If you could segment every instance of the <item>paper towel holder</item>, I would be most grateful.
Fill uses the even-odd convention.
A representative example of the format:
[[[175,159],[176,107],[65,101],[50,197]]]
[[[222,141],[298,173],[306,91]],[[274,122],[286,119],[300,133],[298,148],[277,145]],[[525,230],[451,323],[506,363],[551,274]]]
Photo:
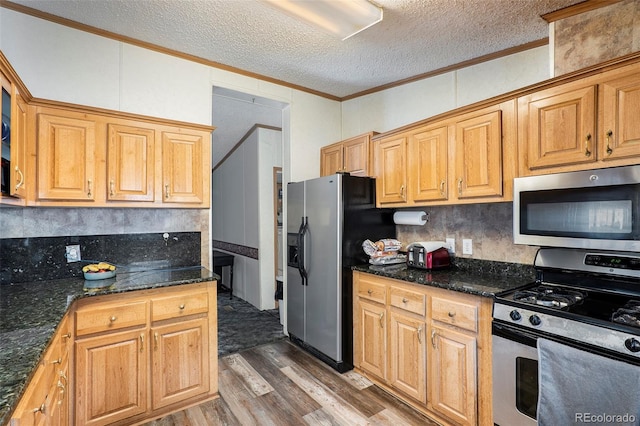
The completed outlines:
[[[394,223],[398,225],[416,225],[420,226],[426,224],[429,220],[429,214],[424,211],[396,211],[393,216]]]

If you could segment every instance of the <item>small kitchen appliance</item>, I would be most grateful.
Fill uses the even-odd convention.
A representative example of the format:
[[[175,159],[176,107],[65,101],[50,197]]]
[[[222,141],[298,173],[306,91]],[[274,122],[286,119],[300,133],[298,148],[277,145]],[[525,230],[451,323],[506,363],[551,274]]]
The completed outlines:
[[[603,394],[626,395],[637,390],[637,386],[626,386],[622,380],[610,378],[622,365],[629,369],[632,382],[640,376],[640,253],[585,249],[544,247],[538,250],[534,263],[537,279],[516,289],[497,294],[494,305],[492,329],[494,423],[499,426],[520,425],[537,425],[540,419],[540,411],[562,410],[573,419],[580,412],[558,400],[546,405],[543,390],[557,385],[556,381],[568,380],[579,385],[578,395],[568,392],[558,394],[596,402],[588,408],[595,412]],[[577,354],[611,367],[599,368],[576,358],[571,358],[570,362],[545,362],[545,358],[540,359],[541,348],[550,346],[548,342],[566,353]],[[585,369],[590,372],[588,376],[581,374]],[[619,405],[619,409],[636,409]]]
[[[414,242],[407,247],[407,266],[429,270],[446,268],[450,266],[450,257],[445,242],[435,241],[427,241],[425,242]]]

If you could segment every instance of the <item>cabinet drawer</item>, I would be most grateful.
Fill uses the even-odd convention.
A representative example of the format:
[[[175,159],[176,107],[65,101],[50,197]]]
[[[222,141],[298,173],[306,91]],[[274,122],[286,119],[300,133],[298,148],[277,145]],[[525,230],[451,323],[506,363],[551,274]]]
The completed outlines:
[[[425,316],[426,304],[426,295],[422,293],[405,289],[400,287],[390,286],[390,305],[394,307],[398,308],[417,314],[421,316]]]
[[[157,298],[152,299],[151,304],[152,321],[156,321],[209,312],[208,295],[206,291],[195,293],[182,293],[165,297]]]
[[[434,296],[431,300],[431,316],[433,320],[452,325],[475,332],[477,331],[477,314],[478,308],[476,304],[465,302],[449,300]]]
[[[117,305],[109,305],[93,306],[90,304],[81,309],[76,312],[76,334],[79,336],[98,332],[115,330],[134,326],[145,325],[147,316],[147,303],[143,300]]]
[[[386,291],[386,287],[384,283],[376,283],[371,281],[367,279],[360,279],[358,286],[358,297],[369,300],[384,304],[386,299],[385,295]]]

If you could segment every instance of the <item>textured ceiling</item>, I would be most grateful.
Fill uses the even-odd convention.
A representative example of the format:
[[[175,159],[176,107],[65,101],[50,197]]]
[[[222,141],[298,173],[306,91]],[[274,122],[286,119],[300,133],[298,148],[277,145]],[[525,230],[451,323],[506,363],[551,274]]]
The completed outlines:
[[[578,3],[583,0],[375,0],[385,10],[383,21],[344,41],[296,20],[257,0],[12,0],[15,3],[115,33],[182,52],[238,69],[341,98],[548,37],[548,24],[539,16]]]

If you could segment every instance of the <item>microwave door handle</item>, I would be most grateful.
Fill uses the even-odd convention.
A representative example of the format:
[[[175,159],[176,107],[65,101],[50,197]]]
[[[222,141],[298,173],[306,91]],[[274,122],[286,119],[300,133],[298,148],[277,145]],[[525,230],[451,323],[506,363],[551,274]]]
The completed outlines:
[[[300,236],[299,255],[299,265],[300,273],[302,277],[303,281],[303,285],[308,285],[308,273],[306,269],[305,262],[305,236],[308,230],[308,217],[303,217],[302,220]]]

